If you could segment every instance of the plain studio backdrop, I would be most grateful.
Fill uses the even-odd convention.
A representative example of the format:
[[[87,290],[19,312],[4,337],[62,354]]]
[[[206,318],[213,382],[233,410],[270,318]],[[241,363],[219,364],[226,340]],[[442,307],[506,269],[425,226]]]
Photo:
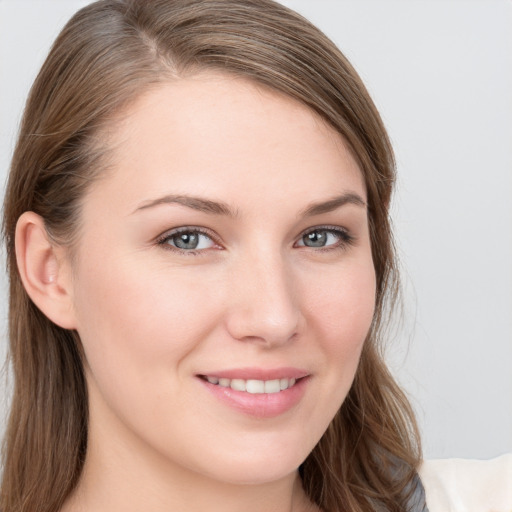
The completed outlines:
[[[360,73],[384,119],[396,151],[399,179],[393,206],[394,223],[404,282],[404,311],[401,329],[389,344],[389,362],[410,395],[422,429],[425,457],[455,457],[488,458],[512,451],[512,30],[512,1],[499,0],[285,0],[286,5],[304,14],[332,38]],[[73,0],[0,0],[0,173],[4,183],[25,98],[52,41],[73,12],[90,2]],[[5,359],[7,303],[6,280],[2,272],[0,310],[1,322],[0,358]],[[6,416],[8,392],[4,375],[0,383],[0,429]]]

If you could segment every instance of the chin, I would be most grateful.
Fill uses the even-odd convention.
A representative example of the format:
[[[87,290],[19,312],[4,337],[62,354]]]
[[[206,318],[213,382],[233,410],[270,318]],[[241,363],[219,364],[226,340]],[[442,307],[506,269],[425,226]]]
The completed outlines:
[[[296,473],[300,464],[276,464],[276,460],[263,462],[247,460],[242,464],[235,464],[226,466],[222,463],[222,468],[217,467],[215,472],[208,475],[211,479],[234,485],[262,485],[282,480]]]
[[[211,459],[221,461],[220,463],[210,463],[207,471],[209,476],[217,480],[232,484],[245,485],[253,485],[264,484],[281,480],[294,474],[313,448],[316,443],[306,442],[305,440],[283,439],[276,435],[282,439],[262,439],[248,443],[244,447],[236,446],[235,442],[231,448],[223,450],[222,456],[213,455]]]

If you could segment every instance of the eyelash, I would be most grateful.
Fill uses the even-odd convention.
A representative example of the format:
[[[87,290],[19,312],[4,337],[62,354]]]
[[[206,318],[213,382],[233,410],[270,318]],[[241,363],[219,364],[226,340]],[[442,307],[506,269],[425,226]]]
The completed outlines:
[[[169,250],[176,253],[181,254],[188,256],[203,256],[206,251],[204,249],[200,250],[185,250],[171,245],[167,243],[171,239],[183,233],[192,233],[201,234],[207,237],[217,244],[218,243],[213,235],[209,232],[199,227],[186,226],[184,227],[175,229],[170,232],[166,232],[157,239],[157,244],[161,246],[166,250]]]
[[[192,233],[204,235],[218,245],[218,240],[208,231],[198,227],[186,226],[163,234],[156,241],[157,245],[162,246],[165,250],[169,250],[176,253],[188,256],[204,256],[207,251],[204,249],[196,250],[192,249],[188,250],[178,248],[169,244],[168,241],[177,236],[183,233]],[[317,252],[326,252],[340,250],[344,250],[355,242],[355,238],[342,228],[334,226],[318,226],[305,231],[300,235],[299,240],[311,233],[318,231],[324,231],[335,235],[339,237],[339,242],[325,247],[320,247],[316,248],[303,245],[302,247],[313,249]]]
[[[326,252],[340,250],[345,250],[349,247],[353,245],[355,241],[355,237],[350,234],[346,229],[340,227],[334,226],[318,226],[308,230],[304,232],[300,235],[299,239],[301,239],[307,235],[312,233],[316,231],[324,231],[338,236],[339,240],[337,243],[324,247],[320,247],[316,248],[305,246],[300,246],[313,249],[317,252]]]

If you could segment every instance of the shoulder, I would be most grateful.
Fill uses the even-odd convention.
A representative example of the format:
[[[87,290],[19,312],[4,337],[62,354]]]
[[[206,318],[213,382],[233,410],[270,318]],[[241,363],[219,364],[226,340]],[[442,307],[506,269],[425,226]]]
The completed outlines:
[[[426,499],[429,512],[469,512],[473,511],[486,512],[512,512],[512,453],[490,460],[477,460],[455,459],[433,460],[424,461],[421,465],[418,472],[422,483],[425,489]]]

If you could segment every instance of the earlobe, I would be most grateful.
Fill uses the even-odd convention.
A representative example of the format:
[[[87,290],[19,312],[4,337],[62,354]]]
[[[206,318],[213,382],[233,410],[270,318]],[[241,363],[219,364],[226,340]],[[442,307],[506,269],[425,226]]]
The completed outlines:
[[[72,303],[72,283],[68,266],[63,256],[64,252],[63,248],[55,245],[49,237],[42,218],[33,212],[24,212],[17,221],[15,240],[16,256],[18,268],[23,285],[28,294],[37,307],[54,323],[66,329],[76,329],[76,323]]]

